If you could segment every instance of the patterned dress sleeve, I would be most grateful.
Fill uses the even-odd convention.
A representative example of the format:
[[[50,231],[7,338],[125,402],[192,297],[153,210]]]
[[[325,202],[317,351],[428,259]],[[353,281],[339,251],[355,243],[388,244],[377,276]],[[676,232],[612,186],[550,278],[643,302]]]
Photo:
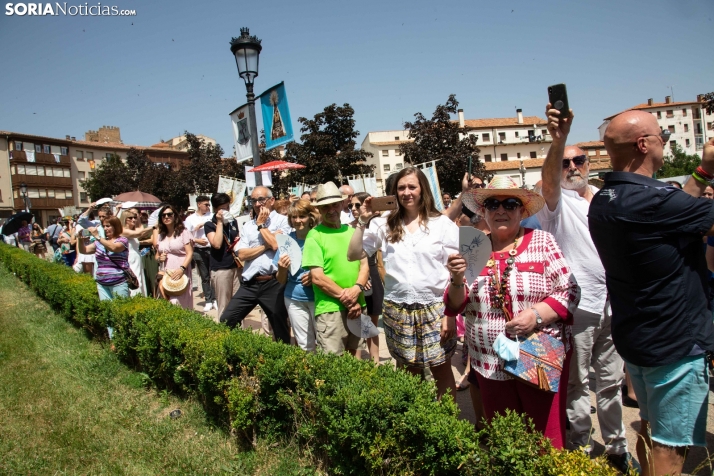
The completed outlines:
[[[554,237],[549,233],[542,231],[546,236],[546,264],[545,271],[546,279],[552,286],[552,293],[544,300],[564,321],[572,321],[572,316],[578,306],[580,299],[580,288],[567,263]]]
[[[185,228],[182,233],[180,237],[181,241],[184,246],[191,243],[192,235],[191,237],[191,232],[187,229]]]

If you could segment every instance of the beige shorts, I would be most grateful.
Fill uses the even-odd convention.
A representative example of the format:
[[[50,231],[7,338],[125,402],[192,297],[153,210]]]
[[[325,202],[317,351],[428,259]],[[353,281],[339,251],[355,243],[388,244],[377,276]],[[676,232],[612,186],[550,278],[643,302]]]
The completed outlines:
[[[316,343],[318,348],[327,353],[332,353],[340,355],[346,350],[355,350],[359,348],[360,338],[349,331],[346,325],[348,310],[341,310],[333,312],[323,313],[315,317]]]

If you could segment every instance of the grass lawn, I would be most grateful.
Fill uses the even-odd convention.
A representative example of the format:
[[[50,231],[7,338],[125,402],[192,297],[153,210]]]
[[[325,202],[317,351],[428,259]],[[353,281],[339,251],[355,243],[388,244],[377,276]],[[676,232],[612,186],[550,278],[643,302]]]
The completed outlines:
[[[215,474],[310,475],[316,473],[301,461],[294,447],[260,445],[255,451],[241,451],[227,433],[210,425],[201,406],[195,401],[179,399],[165,392],[147,389],[143,375],[130,370],[103,344],[90,341],[84,333],[62,319],[4,268],[0,265],[0,474]],[[178,407],[183,413],[174,420],[169,414]]]

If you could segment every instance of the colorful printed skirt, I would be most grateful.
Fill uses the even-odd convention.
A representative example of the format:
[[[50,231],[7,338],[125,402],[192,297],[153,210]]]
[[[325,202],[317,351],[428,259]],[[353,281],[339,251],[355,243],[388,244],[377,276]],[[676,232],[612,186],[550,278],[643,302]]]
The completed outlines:
[[[456,336],[442,344],[440,335],[441,321],[444,315],[444,302],[437,302],[429,304],[414,304],[396,303],[385,300],[383,307],[383,321],[386,340],[390,354],[398,362],[407,366],[423,368],[438,366],[448,361],[455,352],[457,344]]]

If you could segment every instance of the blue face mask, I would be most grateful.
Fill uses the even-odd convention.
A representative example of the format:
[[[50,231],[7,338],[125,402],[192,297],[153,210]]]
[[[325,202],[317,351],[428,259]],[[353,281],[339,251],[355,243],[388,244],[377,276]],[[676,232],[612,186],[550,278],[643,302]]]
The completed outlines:
[[[501,333],[497,337],[493,345],[495,353],[501,358],[506,361],[510,361],[517,360],[519,355],[519,345],[518,341],[514,341],[506,337],[505,334]]]

